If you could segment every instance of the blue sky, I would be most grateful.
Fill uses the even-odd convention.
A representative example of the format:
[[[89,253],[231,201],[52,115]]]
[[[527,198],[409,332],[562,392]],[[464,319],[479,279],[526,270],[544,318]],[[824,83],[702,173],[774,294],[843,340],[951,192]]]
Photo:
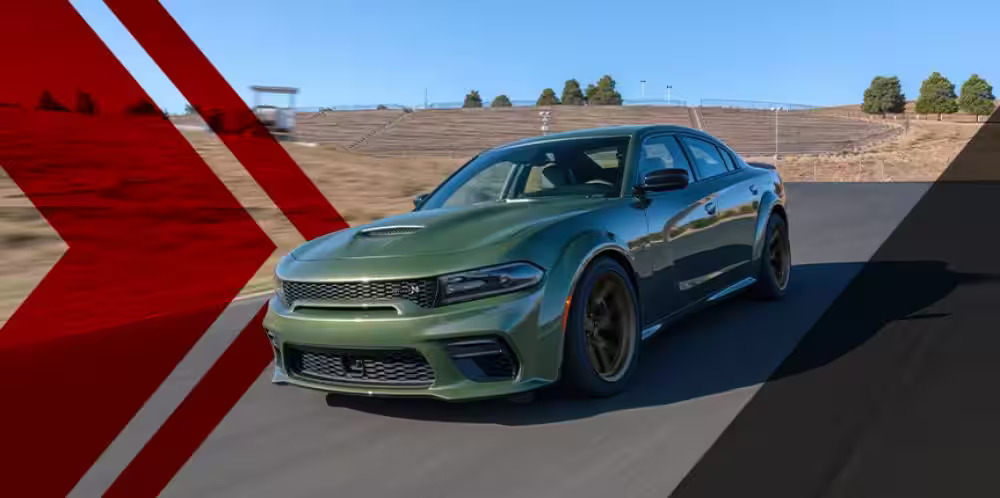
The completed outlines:
[[[501,92],[513,99],[535,99],[545,86],[560,92],[565,79],[577,78],[583,86],[605,74],[612,74],[625,98],[640,97],[640,80],[646,80],[646,98],[662,98],[666,84],[673,86],[671,97],[695,104],[702,98],[744,99],[819,105],[857,104],[874,75],[899,75],[908,98],[916,98],[921,81],[934,70],[942,73],[958,87],[973,71],[1000,88],[1000,62],[990,24],[1000,13],[997,0],[966,0],[959,4],[901,1],[722,0],[714,2],[671,2],[647,0],[590,2],[510,0],[496,3],[423,0],[164,0],[163,4],[238,92],[249,101],[253,84],[301,87],[298,106],[312,107],[354,104],[422,104],[426,87],[431,102],[460,102],[467,91],[476,88],[487,101]],[[183,109],[185,101],[100,0],[73,0],[74,5],[161,107],[175,113]]]

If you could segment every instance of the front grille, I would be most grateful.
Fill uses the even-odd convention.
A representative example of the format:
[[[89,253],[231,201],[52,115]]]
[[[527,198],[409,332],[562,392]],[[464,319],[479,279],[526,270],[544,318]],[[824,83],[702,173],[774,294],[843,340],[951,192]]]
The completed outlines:
[[[409,387],[426,387],[434,382],[434,371],[424,357],[416,351],[407,349],[395,350],[345,350],[310,348],[286,345],[285,350],[286,366],[290,375],[320,382],[330,382],[344,384],[361,384]]]
[[[403,299],[408,300],[424,308],[432,308],[436,304],[438,287],[436,279],[421,279],[417,280],[402,280],[359,282],[306,282],[282,281],[284,306],[289,306],[297,301],[305,300],[322,303],[375,303]]]

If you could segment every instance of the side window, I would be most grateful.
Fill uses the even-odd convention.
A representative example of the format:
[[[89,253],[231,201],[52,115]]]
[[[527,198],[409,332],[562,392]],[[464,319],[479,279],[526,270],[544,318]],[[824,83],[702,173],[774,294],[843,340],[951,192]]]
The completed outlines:
[[[719,145],[718,148],[727,165],[732,170],[740,169],[742,166],[738,154],[726,145]]]
[[[717,148],[728,170],[732,171],[736,169],[736,167],[730,154],[720,147]]]
[[[639,157],[636,181],[641,181],[649,173],[656,170],[674,168],[687,170],[692,183],[695,179],[689,163],[675,137],[671,135],[656,136],[646,139],[642,144]]]
[[[619,154],[619,147],[606,147],[606,148],[590,150],[585,153],[591,160],[605,169],[621,168],[621,163],[624,158],[623,154]]]
[[[740,157],[735,151],[729,150],[729,154],[728,154],[732,161],[735,169],[739,169],[743,167],[743,163]]]
[[[682,140],[688,148],[694,161],[696,170],[700,179],[708,179],[723,174],[727,172],[727,167],[719,151],[716,146],[706,141],[690,137],[682,137]]]

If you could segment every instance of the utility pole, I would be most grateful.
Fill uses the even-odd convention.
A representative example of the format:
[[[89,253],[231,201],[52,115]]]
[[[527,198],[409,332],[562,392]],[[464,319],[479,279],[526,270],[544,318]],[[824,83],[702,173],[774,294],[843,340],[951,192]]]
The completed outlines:
[[[779,121],[778,117],[779,115],[780,107],[773,107],[772,109],[775,114],[775,146],[774,159],[776,163],[778,161],[779,149]]]

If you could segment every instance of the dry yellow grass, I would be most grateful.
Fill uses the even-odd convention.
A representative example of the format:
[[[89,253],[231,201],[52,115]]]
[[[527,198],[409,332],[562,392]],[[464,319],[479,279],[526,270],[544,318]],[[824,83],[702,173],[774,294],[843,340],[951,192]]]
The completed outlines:
[[[332,147],[286,144],[289,153],[352,225],[412,210],[412,196],[431,189],[465,160],[452,158],[377,158],[346,152]],[[778,167],[788,181],[933,181],[975,133],[979,126],[930,122],[912,122],[908,132],[890,141],[874,145],[863,152],[819,157],[786,157],[778,160]],[[4,172],[0,178],[0,325],[4,322],[66,249],[65,244]],[[189,140],[279,248],[243,290],[251,293],[268,288],[274,264],[280,256],[302,242],[302,238],[218,139],[204,132],[184,132]],[[765,157],[758,160],[774,161]]]
[[[910,121],[909,130],[891,140],[875,144],[860,152],[819,156],[796,156],[779,158],[777,165],[784,178],[789,181],[848,182],[873,182],[934,181],[980,128],[980,125],[931,122],[920,122]],[[773,158],[763,157],[747,159],[774,163]]]

